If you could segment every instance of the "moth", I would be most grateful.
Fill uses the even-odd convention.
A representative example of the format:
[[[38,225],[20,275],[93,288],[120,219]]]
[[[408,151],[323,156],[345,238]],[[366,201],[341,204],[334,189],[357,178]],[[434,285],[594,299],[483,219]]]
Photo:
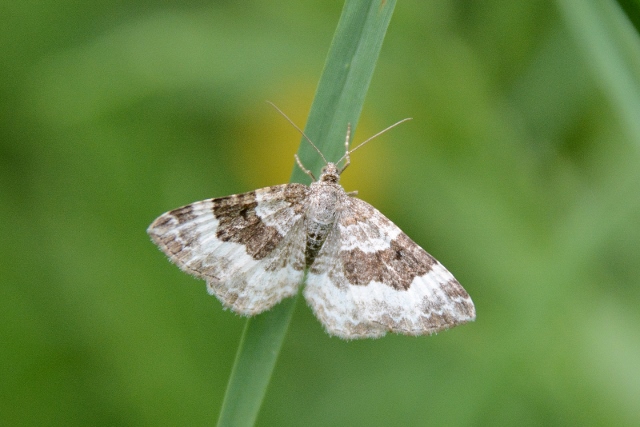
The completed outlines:
[[[295,156],[298,166],[314,180],[309,186],[295,183],[272,186],[245,193],[199,201],[162,214],[148,228],[147,232],[155,244],[182,270],[206,281],[208,292],[218,298],[224,306],[241,315],[252,316],[268,310],[285,298],[296,295],[306,273],[304,297],[328,333],[345,339],[376,338],[391,332],[415,336],[434,333],[475,319],[475,307],[469,295],[449,271],[374,207],[344,190],[339,183],[340,176],[350,163],[350,154],[372,139],[402,122],[398,122],[368,139],[353,149],[349,149],[350,125],[347,130],[344,157],[335,163],[328,162],[307,136],[287,118],[324,159],[325,165],[318,179]]]

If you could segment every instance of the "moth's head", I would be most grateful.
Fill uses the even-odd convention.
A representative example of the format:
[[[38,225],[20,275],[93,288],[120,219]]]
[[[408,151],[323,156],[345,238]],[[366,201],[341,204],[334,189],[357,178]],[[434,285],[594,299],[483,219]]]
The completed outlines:
[[[329,162],[322,168],[321,175],[319,181],[323,182],[338,183],[340,176],[340,171],[334,163]]]

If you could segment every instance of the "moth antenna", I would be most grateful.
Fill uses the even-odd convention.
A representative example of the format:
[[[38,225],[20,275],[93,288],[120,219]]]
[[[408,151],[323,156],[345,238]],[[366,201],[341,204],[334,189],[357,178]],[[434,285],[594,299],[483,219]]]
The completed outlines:
[[[364,141],[351,150],[347,150],[345,154],[336,164],[344,159],[348,159],[350,154],[352,153],[370,141],[386,132],[399,125],[407,121],[412,120],[412,118],[406,118],[397,122],[377,133]],[[348,166],[349,162],[342,168],[341,172]]]
[[[269,104],[274,108],[293,126],[311,145],[318,153],[326,164],[328,164],[328,162],[324,156],[321,152],[310,139],[292,120],[281,110],[273,103],[269,101],[265,101]]]

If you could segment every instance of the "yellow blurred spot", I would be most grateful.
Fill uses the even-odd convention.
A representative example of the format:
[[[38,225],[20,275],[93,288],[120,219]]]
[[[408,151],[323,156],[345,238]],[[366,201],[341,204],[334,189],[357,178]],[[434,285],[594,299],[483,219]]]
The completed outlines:
[[[271,106],[264,99],[251,104],[250,109],[244,114],[248,119],[246,123],[242,123],[238,130],[237,156],[234,156],[235,170],[241,171],[241,177],[246,183],[248,187],[256,188],[285,183],[289,181],[295,163],[294,156],[300,143],[301,135]],[[283,82],[283,89],[274,89],[272,93],[273,99],[267,99],[275,104],[303,130],[316,87],[312,82],[292,82]]]
[[[293,155],[297,152],[301,136],[281,115],[265,102],[253,102],[244,115],[247,119],[238,125],[236,142],[234,146],[237,155],[233,155],[234,169],[238,174],[238,178],[244,182],[246,188],[258,188],[285,183],[289,181],[295,163]],[[373,204],[391,191],[389,180],[397,167],[390,158],[392,151],[389,144],[398,143],[398,138],[394,138],[394,130],[370,142],[352,155],[350,165],[340,179],[346,191],[358,190],[360,197]],[[269,99],[291,118],[303,130],[315,91],[315,85],[311,80],[307,82],[283,82],[282,89],[273,89],[278,98]],[[351,145],[353,147],[389,125],[389,123],[372,123],[363,115]]]

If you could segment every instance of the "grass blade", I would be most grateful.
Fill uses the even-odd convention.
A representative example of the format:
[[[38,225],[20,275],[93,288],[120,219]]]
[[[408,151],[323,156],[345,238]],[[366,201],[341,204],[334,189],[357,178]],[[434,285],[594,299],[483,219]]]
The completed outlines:
[[[305,132],[330,161],[339,159],[344,151],[344,141],[347,123],[351,123],[354,133],[382,44],[395,4],[395,0],[347,0],[345,4],[338,24],[305,128]],[[218,426],[249,426],[254,424],[268,385],[298,297],[284,301],[269,311],[248,320],[240,344],[223,403]],[[299,155],[304,165],[317,175],[324,162],[305,140],[301,139]],[[309,183],[309,177],[295,166],[290,182]]]
[[[392,12],[396,1],[346,1],[316,93],[305,129],[305,132],[318,147],[329,161],[335,161],[344,155],[344,140],[348,123],[352,124],[352,140],[355,132],[364,101]],[[324,162],[303,138],[298,153],[304,165],[315,173],[316,177]],[[309,182],[309,177],[296,167],[291,178],[292,182]]]
[[[559,0],[560,10],[573,33],[578,44],[585,53],[587,61],[609,98],[631,140],[636,143],[640,143],[640,77],[640,40],[632,25],[617,4],[609,0],[600,0],[588,2],[576,2],[568,0]]]

